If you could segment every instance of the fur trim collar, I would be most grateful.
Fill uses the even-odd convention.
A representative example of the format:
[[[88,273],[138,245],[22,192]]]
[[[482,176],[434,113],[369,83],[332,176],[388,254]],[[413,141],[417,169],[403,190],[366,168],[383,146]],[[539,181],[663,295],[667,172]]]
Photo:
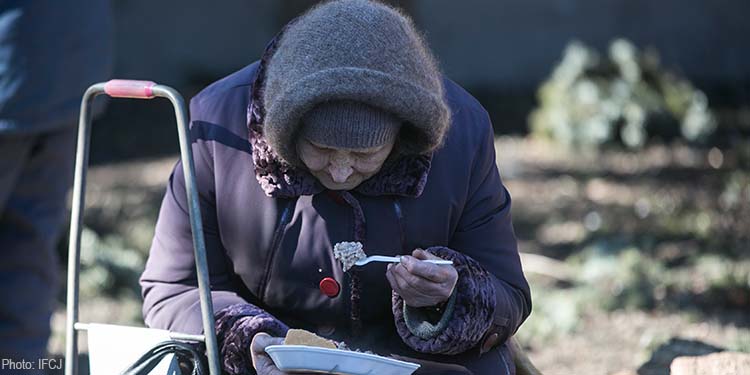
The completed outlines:
[[[264,112],[262,94],[267,64],[276,49],[278,41],[284,30],[283,28],[268,44],[257,69],[251,88],[250,99],[247,111],[248,129],[256,178],[266,195],[278,198],[291,198],[303,195],[313,195],[326,190],[315,177],[306,171],[295,167],[283,161],[271,147],[263,135],[263,125]],[[419,197],[425,186],[431,165],[432,153],[428,155],[405,155],[384,166],[380,172],[356,187],[354,191],[368,196],[395,195],[409,197]]]

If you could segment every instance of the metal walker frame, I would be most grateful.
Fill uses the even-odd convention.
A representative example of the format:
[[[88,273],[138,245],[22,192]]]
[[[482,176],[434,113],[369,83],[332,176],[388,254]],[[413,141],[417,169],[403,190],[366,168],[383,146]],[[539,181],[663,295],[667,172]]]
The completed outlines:
[[[120,80],[111,80],[90,86],[83,95],[79,121],[71,218],[67,283],[66,330],[65,375],[77,375],[78,365],[78,331],[88,329],[87,324],[78,322],[80,252],[82,228],[82,218],[85,200],[86,173],[88,168],[89,148],[91,128],[91,115],[90,108],[94,98],[102,93],[114,98],[151,99],[155,97],[168,98],[174,107],[178,132],[181,158],[185,180],[185,185],[188,202],[196,268],[204,335],[194,335],[171,332],[172,339],[205,342],[208,365],[210,375],[221,375],[217,340],[214,325],[214,318],[205,245],[189,131],[187,110],[182,96],[173,88],[150,81]]]

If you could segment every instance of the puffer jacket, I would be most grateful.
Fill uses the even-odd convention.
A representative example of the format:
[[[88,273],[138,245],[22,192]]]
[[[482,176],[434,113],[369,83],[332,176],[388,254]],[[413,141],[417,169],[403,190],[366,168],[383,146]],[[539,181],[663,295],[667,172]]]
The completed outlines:
[[[284,165],[269,147],[262,133],[263,110],[260,98],[266,62],[275,49],[272,41],[262,59],[208,86],[190,102],[191,135],[208,257],[213,301],[224,370],[231,374],[253,374],[249,345],[253,335],[261,331],[282,336],[289,327],[306,329],[355,347],[423,364],[418,373],[510,374],[515,372],[505,343],[531,312],[530,290],[523,274],[511,221],[511,199],[500,178],[496,164],[492,126],[487,113],[473,96],[445,77],[445,97],[453,116],[443,147],[428,155],[403,156],[351,191],[327,191],[309,173]],[[143,314],[149,326],[189,333],[202,333],[200,310],[182,168],[178,162],[169,180],[147,265],[141,279],[144,301]],[[385,276],[385,264],[372,264],[345,272],[333,255],[333,244],[344,241],[360,241],[368,254],[401,255],[420,247],[454,262],[460,276],[454,294],[438,322],[423,320],[420,309],[408,308],[391,289]],[[340,289],[331,294],[331,283]]]

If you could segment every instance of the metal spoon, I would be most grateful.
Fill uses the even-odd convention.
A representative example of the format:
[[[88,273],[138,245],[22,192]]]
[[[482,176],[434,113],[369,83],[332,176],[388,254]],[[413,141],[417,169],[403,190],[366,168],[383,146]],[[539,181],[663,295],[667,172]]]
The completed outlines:
[[[382,256],[378,255],[373,255],[359,260],[354,263],[357,266],[363,266],[371,262],[401,263],[401,257]],[[430,259],[428,260],[421,260],[422,262],[426,262],[439,265],[451,265],[454,263],[449,260],[434,260]]]

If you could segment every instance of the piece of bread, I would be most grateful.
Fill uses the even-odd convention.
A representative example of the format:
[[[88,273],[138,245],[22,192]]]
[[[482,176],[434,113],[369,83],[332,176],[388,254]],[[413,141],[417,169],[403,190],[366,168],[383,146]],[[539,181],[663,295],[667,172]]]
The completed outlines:
[[[333,349],[337,349],[337,345],[333,341],[323,338],[305,330],[299,329],[289,329],[284,341],[284,345],[300,345]]]

